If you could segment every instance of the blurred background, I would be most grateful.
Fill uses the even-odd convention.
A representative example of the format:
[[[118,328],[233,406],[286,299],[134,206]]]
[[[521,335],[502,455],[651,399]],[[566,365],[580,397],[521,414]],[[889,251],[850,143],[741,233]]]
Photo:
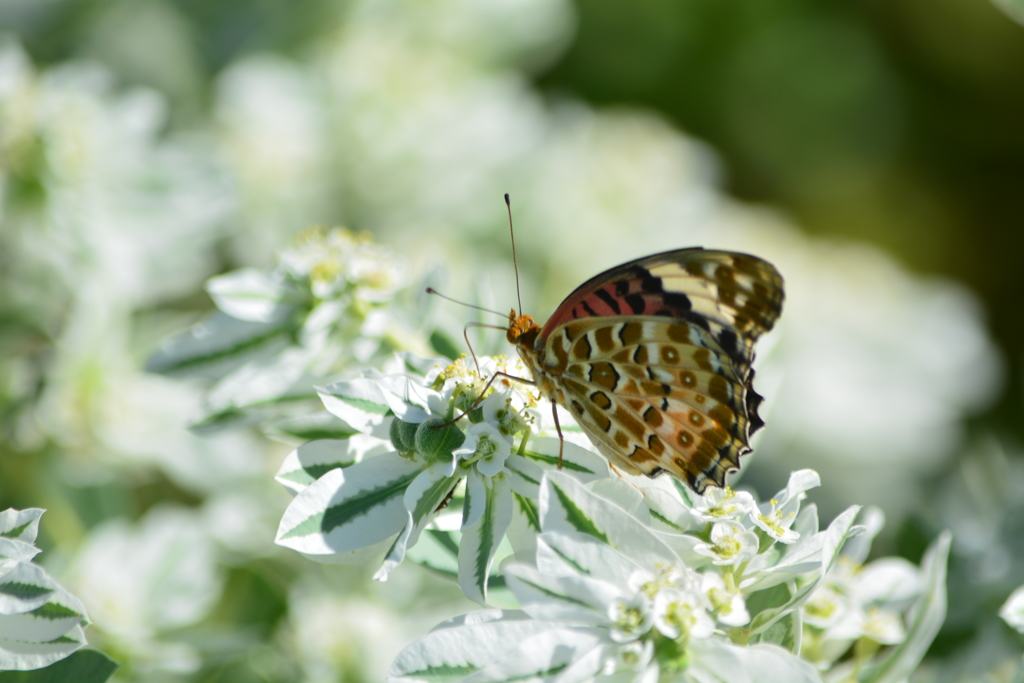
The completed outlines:
[[[141,368],[163,338],[212,310],[204,280],[242,266],[265,268],[311,223],[364,231],[407,262],[411,289],[428,277],[450,295],[508,309],[516,297],[502,193],[512,194],[525,310],[543,320],[572,288],[601,269],[656,251],[697,244],[753,252],[775,263],[787,280],[787,301],[781,325],[760,347],[758,390],[767,397],[767,426],[740,482],[768,496],[783,485],[790,470],[812,466],[824,482],[812,496],[826,520],[853,503],[878,505],[888,520],[874,551],[916,560],[941,528],[954,530],[949,619],[917,681],[1007,680],[1021,642],[995,615],[1011,589],[1024,582],[1024,266],[1024,5],[1014,0],[869,0],[856,4],[785,1],[439,0],[426,4],[387,0],[0,0],[0,507],[44,507],[41,561],[90,607],[90,641],[122,662],[122,681],[377,681],[399,648],[441,620],[471,608],[449,584],[407,565],[382,586],[368,581],[374,567],[321,567],[272,546],[273,533],[289,497],[271,479],[289,447],[246,429],[201,437],[187,431],[205,386],[146,374]],[[433,304],[423,310],[426,334],[440,319],[459,340],[462,313]]]

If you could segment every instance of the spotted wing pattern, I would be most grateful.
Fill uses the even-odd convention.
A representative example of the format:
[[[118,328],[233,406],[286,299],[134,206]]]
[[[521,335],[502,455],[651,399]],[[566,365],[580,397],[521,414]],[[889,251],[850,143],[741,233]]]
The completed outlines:
[[[751,386],[755,341],[776,324],[783,301],[782,279],[773,266],[754,256],[698,248],[662,253],[619,266],[588,281],[567,298],[537,335],[527,335],[517,344],[543,393],[570,411],[597,447],[612,463],[629,472],[656,476],[667,470],[701,493],[709,485],[724,486],[726,474],[739,467],[739,457],[749,451],[750,435],[764,424],[756,412],[761,400]]]

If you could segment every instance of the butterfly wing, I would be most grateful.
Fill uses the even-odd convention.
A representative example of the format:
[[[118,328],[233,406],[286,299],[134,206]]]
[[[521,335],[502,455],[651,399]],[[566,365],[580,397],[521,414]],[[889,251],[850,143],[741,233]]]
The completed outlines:
[[[755,256],[733,252],[706,250],[698,247],[660,253],[623,264],[591,278],[567,297],[543,327],[540,337],[547,338],[554,329],[568,321],[583,318],[640,315],[664,316],[688,322],[707,331],[723,351],[729,356],[740,375],[745,376],[753,360],[753,348],[758,338],[772,328],[780,315],[784,297],[782,278],[773,265]]]
[[[739,456],[749,451],[750,435],[763,424],[756,411],[761,399],[751,387],[754,342],[772,327],[780,314],[783,295],[781,278],[772,265],[756,257],[728,252],[687,249],[654,255],[611,269],[585,283],[563,302],[534,342],[539,364],[557,388],[556,400],[570,410],[602,453],[621,468],[654,476],[668,470],[700,492],[710,483],[723,487],[726,474],[739,466]]]

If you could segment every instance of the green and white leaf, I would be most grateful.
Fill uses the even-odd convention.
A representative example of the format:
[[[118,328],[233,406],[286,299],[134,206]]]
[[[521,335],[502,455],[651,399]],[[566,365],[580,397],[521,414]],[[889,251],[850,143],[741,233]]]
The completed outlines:
[[[756,614],[751,607],[751,601],[756,600],[757,592],[753,593],[748,600],[748,607],[751,611],[752,618],[748,630],[755,634],[768,628],[779,618],[800,606],[808,598],[837,560],[845,541],[853,534],[862,533],[863,527],[854,527],[854,520],[861,507],[856,505],[849,508],[835,518],[826,531],[822,532],[821,545],[817,570],[810,576],[805,575],[801,576],[794,589],[789,589],[790,596],[780,604],[765,609]],[[784,584],[780,584],[767,591],[776,591]]]
[[[428,634],[410,644],[395,659],[387,674],[387,681],[394,683],[437,683],[441,681],[455,683],[477,674],[473,680],[489,681],[508,680],[481,673],[504,657],[517,652],[517,646],[538,637],[557,645],[569,640],[563,625],[535,621],[520,611],[487,610],[468,614],[440,625]],[[535,662],[537,678],[524,677],[520,680],[545,680],[544,675],[553,675],[554,670],[561,670],[572,658],[554,662],[549,655],[547,662]],[[526,653],[532,659],[534,654]]]
[[[461,542],[459,548],[459,585],[466,597],[481,604],[486,604],[488,583],[495,555],[512,520],[514,503],[512,490],[506,477],[484,478],[474,468],[467,477]]]
[[[40,551],[37,547],[30,543],[22,542],[24,541],[0,537],[0,578],[12,569],[22,563],[29,563]]]
[[[295,300],[299,294],[298,290],[281,279],[266,272],[250,268],[245,268],[214,277],[207,281],[205,288],[217,307],[225,313],[240,320],[266,323],[277,319],[280,314],[279,308],[284,305],[286,300]]]
[[[278,310],[274,319],[264,322],[256,322],[240,320],[221,312],[214,313],[191,328],[171,337],[148,360],[145,369],[149,372],[174,376],[183,376],[219,379],[248,362],[271,359],[291,344],[295,325],[291,308]]]
[[[42,668],[65,657],[86,643],[81,624],[87,623],[85,609],[81,602],[52,579],[42,567],[30,564],[20,564],[0,578],[0,670],[28,670]]]
[[[332,469],[348,467],[367,458],[394,451],[389,441],[365,434],[356,434],[346,439],[326,439],[310,441],[293,450],[284,460],[274,478],[293,494],[297,494]]]
[[[38,508],[29,508],[21,510],[10,508],[0,513],[0,538],[12,539],[29,544],[34,543],[38,534],[39,521],[45,510]]]
[[[565,440],[562,452],[562,470],[572,474],[581,481],[586,482],[609,477],[610,473],[607,461],[602,457],[591,451]],[[557,468],[559,463],[559,456],[560,440],[552,437],[534,437],[529,440],[526,450],[521,454],[536,463],[546,470],[553,470]]]
[[[382,425],[386,416],[392,411],[389,402],[395,399],[382,385],[379,379],[362,378],[351,380],[340,381],[316,389],[327,410],[359,432],[370,433],[376,427]]]
[[[382,542],[402,530],[408,516],[404,501],[407,489],[422,469],[423,464],[390,451],[343,469],[333,469],[299,493],[285,511],[278,529],[276,543],[311,556],[342,555],[360,562],[358,551]],[[343,556],[334,561],[345,561]]]
[[[265,431],[270,436],[284,442],[297,445],[307,441],[320,440],[343,440],[362,432],[351,427],[344,421],[329,413],[320,412],[283,419],[268,426]],[[369,432],[376,436],[380,436],[380,432],[387,433],[382,429],[383,423]]]
[[[690,648],[691,662],[684,675],[680,680],[689,683],[821,683],[822,679],[815,667],[780,647],[768,644],[759,644],[743,647],[713,638],[691,640]]]
[[[543,531],[580,532],[591,536],[630,558],[640,566],[670,565],[679,562],[678,556],[648,527],[644,525],[615,504],[595,494],[575,478],[564,472],[548,471],[541,487],[540,505],[541,523]]]
[[[906,680],[915,670],[938,633],[945,619],[947,607],[946,581],[947,565],[951,542],[950,531],[943,531],[927,550],[921,562],[921,570],[924,577],[924,590],[908,613],[907,638],[891,649],[882,661],[867,667],[857,679],[859,683],[898,683]]]
[[[384,582],[391,571],[404,560],[407,548],[414,546],[417,542],[421,533],[432,520],[441,504],[458,482],[458,478],[446,476],[444,463],[435,462],[420,472],[408,486],[403,497],[403,503],[406,513],[404,526],[388,552],[381,566],[373,578]]]

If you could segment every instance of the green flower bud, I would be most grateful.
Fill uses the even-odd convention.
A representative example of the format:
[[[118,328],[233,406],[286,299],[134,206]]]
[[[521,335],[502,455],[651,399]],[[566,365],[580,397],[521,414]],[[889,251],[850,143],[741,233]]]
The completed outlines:
[[[415,446],[417,451],[431,460],[449,457],[454,449],[459,447],[465,440],[465,435],[461,429],[454,424],[443,426],[445,420],[438,418],[432,418],[419,425],[415,433]]]
[[[390,429],[390,439],[396,450],[401,453],[408,453],[413,451],[416,447],[416,443],[415,438],[417,429],[420,425],[404,422],[396,417],[392,422]]]

